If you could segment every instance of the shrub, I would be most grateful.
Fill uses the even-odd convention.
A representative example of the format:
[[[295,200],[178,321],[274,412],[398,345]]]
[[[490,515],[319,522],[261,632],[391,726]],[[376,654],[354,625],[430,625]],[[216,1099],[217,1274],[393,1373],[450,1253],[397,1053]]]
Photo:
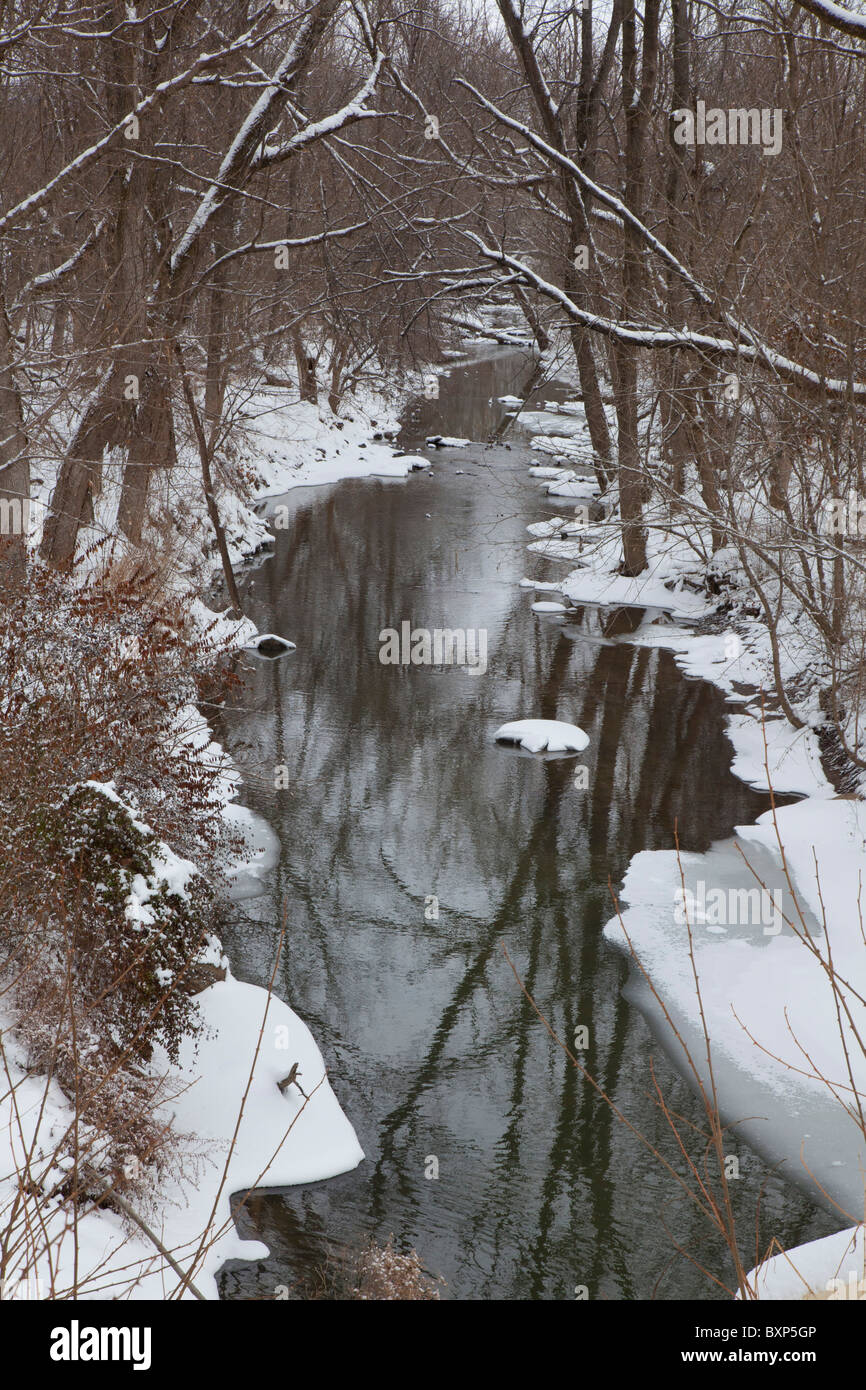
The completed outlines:
[[[154,1159],[168,1138],[153,1112],[165,1084],[147,1065],[157,1044],[176,1062],[182,1038],[198,1034],[198,1010],[182,981],[217,923],[222,855],[233,846],[224,828],[217,782],[225,770],[220,756],[203,756],[201,731],[190,731],[187,716],[203,693],[214,694],[224,682],[224,649],[207,634],[195,633],[178,604],[150,599],[145,581],[133,580],[110,588],[97,577],[79,585],[37,564],[29,565],[26,584],[6,594],[0,613],[0,755],[8,774],[0,782],[0,984],[31,1066],[54,1077],[67,1092],[102,1169],[121,1174],[132,1155],[143,1165]],[[74,1138],[76,1161],[81,1154],[81,1131]]]

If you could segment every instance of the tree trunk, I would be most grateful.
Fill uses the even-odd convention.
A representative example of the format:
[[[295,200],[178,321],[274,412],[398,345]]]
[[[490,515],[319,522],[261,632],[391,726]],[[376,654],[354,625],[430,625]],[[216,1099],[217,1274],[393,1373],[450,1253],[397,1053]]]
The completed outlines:
[[[645,570],[647,562],[647,531],[642,517],[646,488],[640,460],[638,429],[638,351],[631,345],[618,340],[615,352],[616,372],[615,391],[618,425],[618,462],[621,516],[623,529],[623,573],[634,576]],[[641,217],[643,196],[642,160],[645,137],[656,80],[658,29],[658,0],[647,0],[644,12],[643,60],[640,87],[637,78],[636,12],[634,0],[625,0],[622,30],[622,98],[625,111],[626,138],[625,159],[625,202],[637,216]],[[627,223],[624,227],[623,264],[623,318],[633,322],[638,312],[643,279],[643,266],[640,241],[633,228]]]
[[[42,557],[60,569],[70,569],[73,563],[79,529],[92,518],[92,496],[99,488],[103,453],[112,436],[115,424],[119,375],[115,367],[106,367],[86,405],[63,462],[51,500],[51,510],[45,524],[41,549]]]
[[[183,392],[193,427],[199,454],[206,505],[216,538],[226,585],[232,605],[234,616],[243,618],[243,611],[232,567],[225,535],[215,497],[210,465],[210,451],[204,428],[196,403],[179,342],[175,340],[172,345],[178,362]]]
[[[570,227],[564,287],[569,296],[579,308],[591,309],[590,278],[593,273],[592,242],[583,195],[566,169],[559,172],[560,187]],[[601,487],[606,488],[612,466],[612,443],[602,400],[597,368],[588,332],[574,324],[570,334],[577,364],[597,476]],[[558,110],[553,105],[530,38],[519,16],[508,0],[499,0],[499,8],[513,47],[522,64],[547,140],[562,154],[567,154],[567,147]],[[586,247],[590,263],[590,270],[578,272],[574,263],[578,247]]]
[[[293,329],[291,337],[297,369],[300,399],[309,403],[316,404],[318,400],[318,386],[316,376],[316,359],[309,355],[300,333],[297,329]]]
[[[144,376],[141,399],[124,469],[122,490],[118,514],[118,526],[134,545],[140,544],[146,511],[150,480],[153,470],[174,467],[177,461],[173,414],[170,371],[162,363],[167,351],[161,345],[155,352]]]
[[[4,292],[0,284],[0,499],[9,503],[9,516],[20,519],[20,531],[12,524],[8,533],[0,532],[0,584],[5,588],[15,586],[23,579],[26,552],[25,541],[26,519],[29,519],[30,493],[29,447],[24,428],[20,396],[14,373],[14,346],[6,309]]]

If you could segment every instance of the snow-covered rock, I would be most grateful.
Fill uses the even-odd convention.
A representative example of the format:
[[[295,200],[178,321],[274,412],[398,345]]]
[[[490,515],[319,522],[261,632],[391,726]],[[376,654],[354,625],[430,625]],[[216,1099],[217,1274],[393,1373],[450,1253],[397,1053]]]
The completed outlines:
[[[515,744],[533,753],[546,752],[582,751],[590,744],[589,736],[577,726],[559,720],[525,719],[505,723],[495,733],[495,741]]]
[[[266,633],[257,635],[245,644],[243,650],[252,651],[264,658],[272,660],[284,656],[289,652],[296,649],[296,644],[276,634]]]

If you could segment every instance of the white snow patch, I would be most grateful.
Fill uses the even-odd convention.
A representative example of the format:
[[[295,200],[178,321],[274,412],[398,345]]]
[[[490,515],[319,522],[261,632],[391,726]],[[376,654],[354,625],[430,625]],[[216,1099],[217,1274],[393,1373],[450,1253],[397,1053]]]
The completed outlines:
[[[657,608],[668,612],[675,616],[696,618],[709,610],[706,599],[683,588],[673,591],[650,569],[636,578],[587,570],[579,570],[567,577],[559,586],[574,605],[591,605],[617,607]]]
[[[792,1248],[771,1258],[749,1273],[749,1280],[761,1300],[801,1300],[812,1294],[826,1294],[830,1302],[848,1300],[853,1294],[861,1299],[866,1297],[866,1229],[861,1225]]]
[[[584,477],[572,476],[573,477],[553,481],[548,484],[546,490],[547,494],[554,497],[585,498],[594,497],[600,494],[601,489],[597,479],[585,476]]]
[[[529,467],[529,474],[539,479],[562,481],[569,480],[575,476],[572,471],[550,466],[544,466],[534,465]]]
[[[296,644],[288,639],[273,633],[258,634],[244,644],[243,650],[252,651],[270,659],[287,654],[289,651],[296,650]]]
[[[533,753],[543,752],[582,751],[590,744],[589,736],[578,726],[557,720],[525,719],[505,723],[495,732],[495,741],[513,743]]]

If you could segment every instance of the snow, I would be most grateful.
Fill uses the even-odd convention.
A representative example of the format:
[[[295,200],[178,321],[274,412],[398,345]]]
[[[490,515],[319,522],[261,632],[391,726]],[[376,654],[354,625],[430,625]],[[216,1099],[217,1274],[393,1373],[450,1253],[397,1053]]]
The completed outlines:
[[[866,16],[854,12],[847,8],[837,5],[831,0],[804,0],[804,8],[812,14],[839,30],[855,37],[866,37]]]
[[[240,983],[228,974],[197,997],[208,1032],[196,1058],[193,1044],[187,1044],[173,1078],[183,1088],[165,1108],[179,1133],[195,1136],[195,1150],[187,1159],[187,1175],[164,1178],[147,1221],[185,1270],[191,1265],[214,1206],[217,1238],[194,1269],[193,1282],[206,1297],[217,1298],[216,1273],[228,1258],[262,1258],[266,1247],[239,1238],[230,1213],[229,1196],[256,1186],[314,1182],[352,1169],[364,1158],[361,1148],[326,1079],[323,1059],[308,1029],[286,1005],[257,987]],[[179,1280],[149,1242],[117,1214],[103,1211],[86,1213],[78,1223],[78,1281],[84,1297],[166,1298]],[[25,1074],[21,1065],[13,1067],[14,1100],[25,1119],[25,1139],[35,1145],[35,1168],[53,1149],[52,1135],[65,1131],[72,1113],[57,1087]],[[10,1169],[25,1162],[8,1092],[0,1103],[0,1201],[5,1209],[11,1196]],[[55,1290],[71,1286],[76,1252],[60,1206],[48,1217]],[[297,1060],[309,1103],[292,1087],[283,1096],[275,1085]],[[51,1286],[45,1255],[30,1266],[28,1274]],[[225,1164],[245,1090],[244,1108],[231,1159]],[[15,1260],[6,1277],[15,1282]]]
[[[158,1048],[149,1066],[170,1082],[169,1095],[160,1108],[179,1136],[179,1162],[164,1172],[142,1215],[205,1297],[217,1298],[217,1272],[227,1259],[263,1257],[267,1250],[261,1243],[240,1240],[230,1212],[230,1197],[256,1186],[277,1186],[318,1181],[352,1169],[364,1158],[355,1133],[340,1107],[327,1079],[323,1058],[306,1026],[287,1005],[261,988],[235,980],[215,938],[210,938],[209,960],[224,967],[227,975],[196,996],[206,1031],[197,1044],[188,1038],[175,1068]],[[42,1237],[25,1243],[11,1259],[5,1277],[13,1286],[24,1274],[59,1293],[77,1283],[82,1298],[164,1299],[179,1287],[178,1276],[141,1232],[112,1210],[87,1211],[71,1229],[64,1204],[43,1203],[29,1218]],[[53,1166],[54,1147],[73,1122],[72,1108],[55,1083],[29,1073],[7,1016],[0,1015],[10,1076],[0,1101],[0,1211],[7,1215],[18,1188],[15,1174],[27,1167],[53,1181],[63,1174]],[[163,878],[181,893],[196,868],[163,845],[157,856]],[[127,909],[146,918],[147,885],[136,878]],[[297,1061],[308,1103],[293,1086],[282,1094],[276,1085]],[[261,825],[243,808],[232,806],[227,814],[261,836]],[[95,784],[115,801],[120,801],[111,783]],[[259,843],[259,869],[268,855]],[[210,1227],[211,1237],[201,1249],[203,1235]]]
[[[529,524],[526,529],[532,535],[540,540],[561,539],[601,541],[605,536],[605,531],[600,527],[596,527],[585,524],[580,519],[556,516],[546,520]],[[531,544],[530,549],[540,553],[546,553],[543,548]],[[561,558],[569,558],[574,551],[573,545]]]
[[[247,155],[256,136],[261,134],[272,113],[279,114],[286,102],[286,79],[303,54],[309,31],[315,24],[315,16],[308,14],[301,22],[267,83],[242,120],[222,159],[215,178],[207,187],[171,257],[171,274],[176,274],[213,216],[226,199],[226,185],[230,184]],[[350,104],[344,111],[334,113],[315,124],[311,122],[288,142],[289,147],[303,144],[336,130],[356,113],[357,108]],[[358,99],[361,104],[370,90],[365,82]],[[261,156],[257,162],[260,167],[268,161]],[[379,65],[378,60],[373,70],[378,75]]]
[[[762,723],[760,719],[749,714],[730,714],[727,719],[727,730],[735,749],[732,772],[744,782],[759,790],[766,790],[770,781],[774,791],[826,798],[836,795],[822,768],[817,737],[811,729],[796,729],[786,721],[777,719]],[[768,779],[765,757],[769,764],[772,776]]]
[[[567,461],[576,461],[585,460],[591,457],[591,450],[588,443],[580,443],[573,439],[562,437],[551,437],[545,434],[534,436],[530,443],[530,447],[533,451],[548,454],[557,459],[563,459]]]
[[[223,818],[233,831],[241,836],[244,842],[245,854],[229,865],[227,870],[232,887],[232,897],[236,900],[259,896],[263,891],[268,878],[278,860],[280,844],[278,838],[266,820],[248,808],[232,801],[223,807]],[[238,776],[233,791],[238,785],[240,780]]]
[[[543,435],[569,438],[588,433],[585,421],[579,417],[567,416],[562,415],[558,412],[553,412],[548,409],[541,412],[524,412],[520,419],[525,428],[534,430]]]
[[[224,982],[215,984],[201,996],[205,1022],[216,1031],[205,1046],[209,1055],[204,1068],[197,1063],[189,1044],[181,1067],[183,1078],[193,1081],[177,1118],[187,1130],[223,1145],[235,1121],[235,1105],[250,1073],[251,1059],[266,1012],[267,1023],[239,1138],[240,1145],[230,1167],[229,1191],[242,1191],[267,1179],[267,1185],[307,1183],[350,1170],[364,1158],[362,1150],[327,1081],[323,1058],[306,1025],[282,1002],[254,986],[235,981],[229,974]],[[276,1084],[298,1060],[305,1090],[311,1099],[308,1108],[297,1091],[278,1092]],[[303,1112],[303,1118],[292,1133],[293,1140],[272,1166],[271,1154],[278,1155],[289,1125]]]
[[[725,338],[683,328],[671,329],[664,325],[638,327],[582,309],[557,285],[538,274],[529,262],[510,255],[500,248],[488,246],[475,232],[465,232],[484,258],[496,265],[508,268],[539,293],[560,307],[573,321],[602,335],[645,349],[692,348],[705,353],[747,361],[762,361],[783,376],[841,397],[847,390],[858,399],[866,397],[866,382],[858,381],[847,387],[843,378],[828,378],[769,347],[749,325],[738,321],[731,313],[723,310],[720,317],[732,336]],[[509,117],[463,79],[456,79],[503,123],[521,131],[526,139],[555,163],[567,168],[583,186],[633,228],[654,254],[674,271],[701,303],[709,305],[714,301],[710,293],[624,203],[588,178],[581,168],[560,151],[547,144],[529,128]]]
[[[183,86],[188,82],[190,73],[208,67],[218,55],[214,53],[205,53],[199,55],[189,69],[159,84],[100,139],[78,154],[39,189],[26,197],[0,217],[0,231],[4,231],[40,207],[51,195],[59,185],[75,174],[79,174],[92,163],[123,133],[131,115],[141,116],[154,105],[158,106],[173,89]],[[244,35],[221,50],[223,56],[246,44],[248,35]]]
[[[537,601],[531,605],[532,611],[541,614],[562,614],[568,612],[567,605],[553,601]]]
[[[862,1226],[844,1230],[773,1256],[757,1269],[751,1271],[749,1277],[761,1300],[801,1300],[810,1296],[826,1296],[829,1301],[841,1301],[851,1298],[854,1290],[860,1299],[866,1296],[866,1233]]]
[[[697,634],[690,624],[713,613],[720,600],[707,595],[703,582],[708,569],[719,578],[723,601],[733,587],[748,589],[734,552],[718,552],[711,561],[649,518],[647,570],[635,580],[621,574],[622,542],[616,525],[578,526],[559,516],[530,525],[531,550],[549,560],[568,560],[582,567],[546,585],[574,604],[648,609],[640,630],[621,639],[637,645],[667,647],[686,674],[715,683],[732,707],[725,718],[735,776],[756,789],[807,798],[763,817],[701,854],[647,851],[632,858],[619,897],[621,914],[604,928],[607,941],[638,958],[658,989],[660,1003],[634,966],[625,993],[646,1015],[653,1031],[682,1063],[663,1008],[704,1071],[704,1043],[682,907],[683,872],[704,1014],[710,1021],[714,1071],[722,1114],[769,1163],[814,1196],[817,1181],[845,1213],[862,1213],[866,1141],[856,1121],[834,997],[824,968],[831,943],[835,969],[843,980],[862,981],[865,949],[860,927],[860,879],[866,856],[866,803],[837,795],[822,767],[816,726],[823,720],[815,701],[797,706],[807,726],[799,729],[782,717],[770,693],[764,712],[760,692],[774,689],[773,654],[764,621],[738,614],[736,629]],[[824,1298],[831,1280],[865,1276],[863,1230],[858,1228],[779,1256],[756,1275],[761,1298],[802,1298],[810,1286]],[[778,660],[785,681],[809,672],[815,654],[796,612],[779,616]],[[866,1060],[852,1030],[866,1037],[866,1008],[845,989],[853,1022],[845,1029],[856,1089],[866,1095]],[[532,447],[559,457],[578,446],[541,435]],[[761,910],[756,918],[738,910],[753,900]],[[799,938],[791,923],[809,933],[815,952]],[[603,499],[608,516],[616,507],[615,492]],[[545,585],[528,577],[520,586],[541,591]],[[677,622],[651,620],[662,611]]]
[[[345,125],[373,118],[381,114],[368,108],[365,103],[374,93],[384,60],[384,53],[377,50],[369,74],[350,102],[317,122],[310,122],[283,144],[276,147],[263,150],[255,162],[255,167],[260,170],[286,158],[300,149],[322,138],[335,133]]]
[[[683,588],[673,591],[650,569],[636,578],[613,574],[601,573],[586,569],[577,571],[567,577],[559,586],[566,597],[576,606],[593,605],[612,607],[632,607],[660,609],[674,616],[697,618],[710,609],[706,598]]]
[[[547,494],[554,497],[579,498],[591,498],[597,496],[601,490],[599,483],[595,478],[574,476],[550,482],[546,488]]]
[[[572,563],[581,564],[589,562],[583,560],[580,553],[584,539],[564,538],[562,533],[558,533],[553,537],[540,540],[529,545],[529,550],[551,560],[566,560]]]
[[[206,1297],[216,1298],[216,1273],[227,1258],[260,1258],[265,1252],[261,1243],[240,1241],[230,1214],[229,1197],[253,1184],[277,1186],[323,1179],[355,1167],[364,1154],[325,1077],[323,1059],[307,1028],[287,1004],[233,978],[218,941],[212,937],[207,959],[226,968],[226,978],[196,997],[209,1031],[200,1041],[197,1057],[191,1044],[184,1049],[180,1068],[170,1068],[173,1098],[165,1111],[183,1138],[176,1171],[144,1199],[142,1214],[186,1269],[212,1213],[220,1236],[192,1277]],[[236,457],[266,512],[261,518],[228,484],[218,487],[217,498],[233,565],[238,565],[273,538],[267,526],[281,521],[275,499],[296,488],[369,475],[405,481],[413,461],[395,454],[397,395],[362,385],[344,398],[339,419],[326,407],[293,400],[289,390],[262,384],[240,389]],[[252,622],[212,612],[197,594],[220,569],[201,494],[200,470],[194,452],[182,447],[170,480],[154,479],[154,502],[194,523],[185,529],[171,583],[204,640],[216,646],[226,639],[250,651],[272,634],[258,634]],[[144,1236],[115,1211],[88,1212],[79,1225],[79,1270],[84,1296],[166,1297],[178,1280]],[[13,1073],[14,1094],[0,1100],[0,1211],[8,1210],[11,1175],[22,1159],[12,1103],[27,1117],[24,1141],[49,1162],[56,1140],[70,1125],[70,1106],[56,1085],[46,1085],[44,1078],[26,1075],[25,1058],[15,1058],[12,1020],[2,1014],[0,1024]],[[262,895],[276,862],[280,844],[268,823],[234,801],[241,777],[228,768],[213,791],[222,816],[244,838],[248,853],[227,868],[235,901]],[[206,760],[223,757],[201,712],[191,706],[180,713],[170,741],[189,743]],[[102,493],[96,501],[96,537],[114,528],[123,460],[106,455]],[[46,1228],[60,1288],[72,1282],[73,1244],[59,1203]],[[157,857],[160,876],[181,894],[194,866],[164,846]],[[266,1010],[267,1022],[246,1102],[235,1154],[223,1182],[222,1163],[234,1130]],[[147,922],[152,887],[136,877],[125,906],[130,918]],[[275,1084],[299,1061],[302,1085],[311,1098],[307,1106],[294,1086],[282,1096]],[[77,416],[70,410],[65,430],[74,430]],[[34,1273],[49,1279],[43,1260]],[[110,782],[101,789],[118,799]]]
[[[426,445],[441,448],[463,448],[470,445],[471,439],[436,435],[426,437]]]
[[[589,744],[589,736],[577,726],[558,720],[524,719],[506,723],[499,728],[494,736],[497,742],[513,743],[533,753],[544,752],[583,751]]]
[[[695,962],[704,1013],[710,1021],[715,1074],[722,1113],[739,1124],[745,1138],[789,1177],[814,1193],[817,1182],[844,1212],[862,1211],[866,1140],[852,1112],[851,1076],[859,1094],[866,1094],[866,1059],[854,1033],[864,1036],[866,1009],[846,982],[863,979],[864,945],[858,905],[866,846],[866,802],[837,797],[824,785],[805,800],[762,815],[755,825],[738,827],[734,841],[714,845],[706,854],[640,853],[630,863],[620,897],[621,914],[605,927],[606,939],[637,956],[654,981],[666,1010],[696,1059],[702,1059],[701,1018],[691,965],[681,890],[682,874],[692,905],[699,900],[702,882],[730,905],[720,924],[710,912],[689,911]],[[807,762],[789,757],[790,740],[770,737],[768,762],[778,791],[802,784]],[[780,897],[780,915],[744,914],[744,890],[758,894],[760,885]],[[641,977],[633,976],[626,993],[644,1009],[658,1033],[667,1030]],[[825,973],[830,951],[851,1020],[843,1013],[846,1056],[842,1045],[836,998]],[[742,754],[751,781],[758,781],[753,731]]]
[[[548,466],[535,465],[529,467],[529,474],[534,477],[544,480],[553,480],[564,481],[573,477],[573,471],[560,468]]]
[[[371,391],[358,396],[340,419],[326,407],[298,401],[287,404],[285,389],[261,387],[246,406],[244,451],[254,463],[259,482],[256,491],[258,498],[277,497],[298,486],[323,485],[346,479],[371,477],[406,478],[412,466],[412,456],[397,456],[392,445],[371,439],[372,433],[399,429],[386,400]]]
[[[258,634],[244,645],[243,650],[252,651],[266,659],[274,659],[284,655],[291,651],[296,649],[296,644],[285,638],[273,633]]]

